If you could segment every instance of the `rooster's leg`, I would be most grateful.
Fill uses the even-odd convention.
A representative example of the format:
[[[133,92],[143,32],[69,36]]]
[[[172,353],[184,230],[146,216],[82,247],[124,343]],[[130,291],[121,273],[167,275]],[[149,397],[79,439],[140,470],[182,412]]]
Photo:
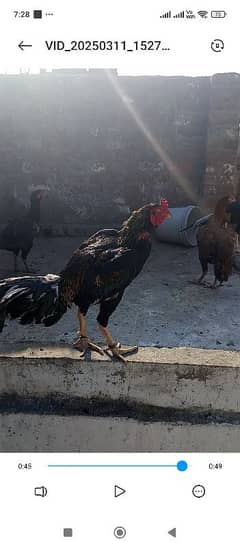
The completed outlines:
[[[30,271],[27,263],[27,259],[26,258],[22,258],[25,268],[26,272],[29,273]]]
[[[104,350],[103,352],[102,348],[90,341],[87,335],[86,328],[86,321],[85,317],[83,313],[82,314],[80,310],[78,307],[78,311],[79,327],[80,336],[78,339],[74,344],[74,347],[77,349],[84,355],[88,349],[91,349],[100,353],[104,356]]]
[[[200,277],[195,280],[195,278],[192,282],[193,284],[202,285],[200,284],[205,284],[205,282],[203,282],[203,281],[207,274],[207,272],[203,272]]]
[[[100,311],[97,318],[98,323],[101,333],[106,341],[107,347],[103,349],[109,356],[109,350],[117,358],[123,362],[126,362],[123,356],[137,351],[139,346],[134,346],[122,348],[120,344],[114,341],[107,327],[109,319],[112,314],[117,307],[123,295],[124,289],[111,298],[107,300],[103,300],[100,305]]]
[[[207,288],[216,289],[221,286],[223,286],[223,281],[218,281],[218,278],[215,276],[213,283],[206,283],[205,286]]]
[[[235,240],[235,247],[234,245],[235,249],[234,248],[235,252],[239,252],[239,235],[240,234],[236,233]]]
[[[17,256],[14,252],[14,271],[17,272],[18,271],[18,267]]]
[[[208,272],[208,265],[206,261],[201,258],[200,259],[200,260],[202,268],[202,273],[200,277],[198,279],[194,280],[193,281],[194,284],[198,284],[198,285],[202,284],[206,284],[203,281],[206,276]]]
[[[126,360],[124,359],[124,355],[128,355],[129,354],[134,353],[138,350],[138,346],[131,346],[123,348],[122,349],[120,344],[115,342],[112,337],[108,329],[99,323],[99,327],[101,332],[105,339],[107,344],[107,348],[104,348],[107,354],[109,350],[110,350],[114,356],[126,364]]]
[[[35,273],[35,270],[34,270],[30,268],[29,267],[27,260],[28,253],[27,253],[23,251],[22,250],[22,254],[21,256],[25,269],[26,272],[28,273],[32,272],[30,273]]]
[[[210,286],[210,288],[215,289],[217,288],[217,278],[215,277],[214,281]],[[220,282],[218,286],[222,285],[221,284]]]
[[[201,276],[198,278],[197,282],[198,284],[202,284],[204,279],[206,276],[207,272],[203,272]]]

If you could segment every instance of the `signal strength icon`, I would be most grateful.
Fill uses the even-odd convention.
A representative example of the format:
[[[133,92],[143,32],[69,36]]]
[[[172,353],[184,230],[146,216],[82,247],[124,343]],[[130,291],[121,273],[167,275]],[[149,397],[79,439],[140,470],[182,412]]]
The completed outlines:
[[[160,18],[171,18],[171,11],[169,11],[160,16]]]
[[[179,12],[176,16],[175,14],[174,18],[184,18],[184,11]]]

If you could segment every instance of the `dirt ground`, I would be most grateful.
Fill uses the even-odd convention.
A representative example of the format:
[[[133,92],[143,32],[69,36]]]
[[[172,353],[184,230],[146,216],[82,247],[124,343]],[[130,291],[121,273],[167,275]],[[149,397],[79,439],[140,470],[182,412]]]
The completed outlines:
[[[126,291],[122,301],[110,320],[109,326],[113,336],[124,344],[137,344],[141,346],[173,347],[178,346],[189,346],[199,348],[225,349],[240,350],[240,308],[238,302],[240,295],[240,278],[238,274],[234,274],[228,283],[221,288],[213,290],[193,285],[191,281],[200,271],[196,248],[190,249],[154,242],[152,253],[142,272]],[[0,339],[2,348],[7,345],[21,342],[28,347],[33,342],[38,344],[66,342],[70,343],[75,339],[78,325],[74,306],[57,324],[49,328],[34,326],[23,327],[12,321],[4,328]],[[37,274],[58,273],[80,242],[79,238],[37,238],[29,258],[29,262]],[[11,254],[0,250],[0,278],[12,276],[13,259]],[[88,331],[91,338],[101,343],[96,321],[97,309],[93,305],[88,314]]]

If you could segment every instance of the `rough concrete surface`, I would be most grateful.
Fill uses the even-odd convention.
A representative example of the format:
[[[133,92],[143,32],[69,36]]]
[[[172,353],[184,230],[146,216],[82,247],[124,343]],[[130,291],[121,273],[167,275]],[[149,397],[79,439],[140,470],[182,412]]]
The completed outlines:
[[[190,249],[155,242],[151,256],[140,275],[127,289],[121,303],[110,320],[109,326],[113,336],[124,344],[137,344],[141,346],[186,347],[240,350],[239,322],[240,319],[238,301],[240,294],[240,279],[238,274],[233,275],[224,287],[213,290],[191,284],[191,280],[199,274],[200,270],[196,248]],[[14,321],[3,330],[0,339],[2,349],[8,343],[24,342],[27,346],[32,343],[71,343],[76,336],[78,325],[75,306],[56,325],[50,328],[35,326],[21,327]],[[58,273],[80,242],[79,238],[36,238],[30,257],[30,262],[38,274]],[[0,250],[0,278],[12,275],[13,258],[11,254]],[[94,305],[88,312],[88,331],[90,336],[96,340],[101,341],[96,322],[97,309]]]
[[[103,360],[94,362],[87,358],[83,361],[73,349],[70,353],[58,347],[56,351],[31,351],[0,355],[0,400],[1,410],[25,408],[34,412],[41,408],[42,412],[51,412],[71,414],[84,411],[101,415],[107,402],[109,415],[121,414],[128,418],[134,412],[135,418],[148,419],[161,419],[162,409],[170,409],[171,414],[179,409],[185,411],[185,420],[197,422],[201,421],[201,412],[211,411],[217,415],[223,411],[230,414],[224,420],[231,421],[231,413],[239,413],[240,369],[239,355],[231,364],[231,352],[208,352],[208,365],[198,364],[192,365],[191,353],[198,353],[181,348],[181,359],[178,361],[176,349],[166,352],[160,349],[148,350],[141,350],[134,363],[134,356],[127,365]],[[127,405],[131,407],[127,413]]]
[[[229,425],[202,425],[182,424],[140,423],[134,420],[125,420],[117,418],[108,418],[104,419],[78,416],[69,417],[24,415],[20,414],[1,417],[1,451],[10,452],[140,452],[240,452],[240,445],[239,426]]]
[[[127,365],[109,361],[94,354],[83,361],[74,349],[63,347],[29,347],[27,351],[20,349],[0,353],[0,402],[1,424],[1,450],[32,451],[153,451],[202,451],[221,450],[240,450],[239,424],[240,358],[238,352],[194,349],[188,348],[141,348],[138,354],[132,357]]]

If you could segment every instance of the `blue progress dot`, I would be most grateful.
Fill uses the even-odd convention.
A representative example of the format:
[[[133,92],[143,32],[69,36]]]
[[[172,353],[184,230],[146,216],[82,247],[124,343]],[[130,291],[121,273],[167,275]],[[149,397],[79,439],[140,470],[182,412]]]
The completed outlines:
[[[179,461],[177,464],[177,469],[180,471],[186,471],[188,467],[188,465],[186,461]]]

